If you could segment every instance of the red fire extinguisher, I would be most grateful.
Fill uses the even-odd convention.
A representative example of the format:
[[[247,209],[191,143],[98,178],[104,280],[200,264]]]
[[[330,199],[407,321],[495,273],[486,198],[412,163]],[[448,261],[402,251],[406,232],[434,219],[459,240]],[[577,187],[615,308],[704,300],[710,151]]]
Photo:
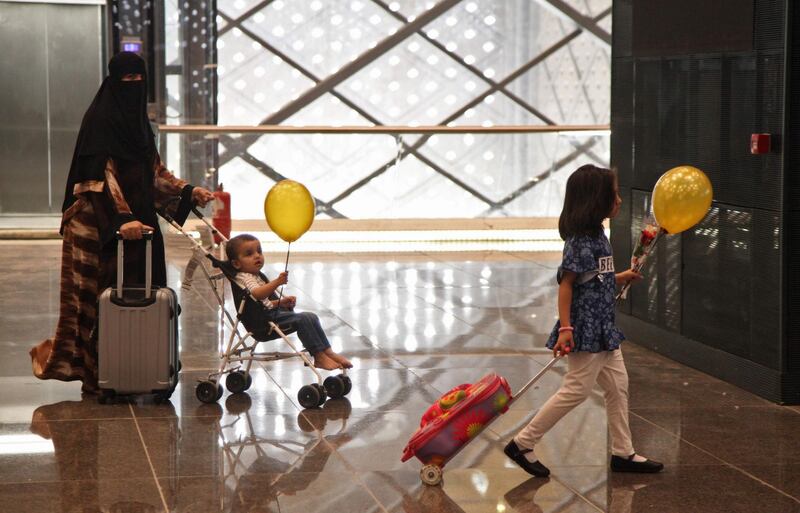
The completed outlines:
[[[219,232],[227,238],[230,238],[231,226],[231,198],[230,193],[224,191],[221,182],[213,193],[214,199],[212,206],[212,223]],[[215,234],[215,242],[220,243],[222,239]]]

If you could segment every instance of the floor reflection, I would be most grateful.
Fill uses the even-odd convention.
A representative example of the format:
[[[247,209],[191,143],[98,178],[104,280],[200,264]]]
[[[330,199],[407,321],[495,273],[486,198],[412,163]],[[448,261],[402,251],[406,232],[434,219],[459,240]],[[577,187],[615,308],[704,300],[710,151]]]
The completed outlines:
[[[55,466],[54,486],[50,493],[45,495],[46,505],[38,511],[110,511],[122,513],[152,513],[163,510],[163,505],[148,469],[132,420],[89,420],[81,418],[85,404],[97,402],[92,396],[79,401],[66,401],[38,407],[33,413],[28,430],[40,440],[31,444],[41,450],[44,441],[49,441],[51,453],[47,451],[35,450],[28,454],[28,465]],[[19,504],[13,508],[0,508],[4,511],[35,511],[26,509],[31,504]],[[17,449],[25,450],[24,446],[17,445]],[[2,458],[8,463],[7,454]],[[34,464],[33,459],[41,460]]]
[[[456,384],[473,382],[491,370],[501,375],[517,390],[551,358],[542,345],[556,312],[553,274],[559,261],[527,254],[458,255],[429,254],[352,258],[301,256],[293,259],[290,283],[285,291],[319,314],[335,348],[353,358],[352,390],[345,400],[328,400],[321,409],[303,410],[295,397],[308,372],[294,360],[253,366],[253,385],[246,393],[226,394],[215,404],[199,404],[193,391],[197,381],[218,365],[219,309],[210,286],[197,276],[189,290],[180,289],[181,274],[191,253],[179,238],[168,240],[169,283],[181,295],[181,382],[167,405],[141,399],[131,404],[98,405],[92,398],[81,399],[79,384],[44,382],[31,378],[27,348],[50,334],[58,313],[58,281],[50,268],[32,269],[17,257],[32,250],[24,244],[0,244],[0,298],[5,299],[0,344],[5,356],[0,365],[0,381],[6,393],[0,396],[0,512],[150,513],[315,512],[591,513],[800,512],[800,446],[794,441],[800,428],[800,409],[780,407],[627,342],[624,349],[631,382],[631,426],[637,450],[665,462],[666,473],[648,476],[616,475],[608,471],[608,438],[602,397],[595,393],[543,439],[540,456],[553,471],[549,480],[532,479],[503,456],[502,448],[558,387],[564,370],[558,366],[448,463],[441,488],[421,485],[418,461],[400,462],[402,451],[429,405]],[[61,245],[40,243],[35,250],[57,266]],[[19,294],[18,275],[24,272],[36,297]],[[267,260],[282,270],[282,254]]]

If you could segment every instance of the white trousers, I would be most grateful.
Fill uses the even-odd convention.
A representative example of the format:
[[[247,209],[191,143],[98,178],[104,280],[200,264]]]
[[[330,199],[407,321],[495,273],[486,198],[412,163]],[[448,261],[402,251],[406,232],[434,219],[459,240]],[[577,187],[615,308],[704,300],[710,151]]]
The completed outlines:
[[[519,448],[533,449],[543,436],[564,416],[584,401],[591,392],[596,382],[603,389],[608,421],[608,427],[612,442],[612,454],[625,457],[634,454],[629,424],[628,407],[628,377],[621,350],[596,353],[578,352],[567,355],[568,370],[559,389],[542,407],[529,423],[514,439]]]

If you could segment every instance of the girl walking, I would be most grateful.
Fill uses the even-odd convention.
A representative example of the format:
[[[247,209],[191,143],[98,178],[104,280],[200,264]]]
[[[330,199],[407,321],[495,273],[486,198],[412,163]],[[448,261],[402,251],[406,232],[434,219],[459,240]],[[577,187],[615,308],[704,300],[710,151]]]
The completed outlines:
[[[560,388],[543,406],[526,427],[505,446],[504,453],[526,471],[536,477],[547,477],[550,470],[536,458],[534,450],[541,438],[563,417],[586,399],[597,382],[603,390],[612,445],[611,470],[619,472],[660,472],[664,465],[636,454],[632,444],[628,416],[628,377],[620,346],[625,337],[615,324],[615,293],[617,285],[641,279],[641,275],[630,269],[615,275],[611,245],[602,228],[603,219],[617,216],[621,203],[615,174],[607,169],[584,164],[568,178],[564,205],[559,221],[559,232],[565,243],[562,263],[556,276],[559,284],[558,303],[559,318],[551,333],[546,346],[556,354],[564,354],[569,347],[568,370]]]

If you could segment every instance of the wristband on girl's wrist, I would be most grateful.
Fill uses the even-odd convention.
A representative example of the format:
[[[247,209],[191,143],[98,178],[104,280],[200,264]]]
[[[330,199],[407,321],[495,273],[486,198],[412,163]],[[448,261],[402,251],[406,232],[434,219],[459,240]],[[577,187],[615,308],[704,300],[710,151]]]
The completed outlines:
[[[560,327],[558,331],[559,331],[559,333],[570,331],[568,332],[574,332],[574,328],[570,326],[568,327]]]

